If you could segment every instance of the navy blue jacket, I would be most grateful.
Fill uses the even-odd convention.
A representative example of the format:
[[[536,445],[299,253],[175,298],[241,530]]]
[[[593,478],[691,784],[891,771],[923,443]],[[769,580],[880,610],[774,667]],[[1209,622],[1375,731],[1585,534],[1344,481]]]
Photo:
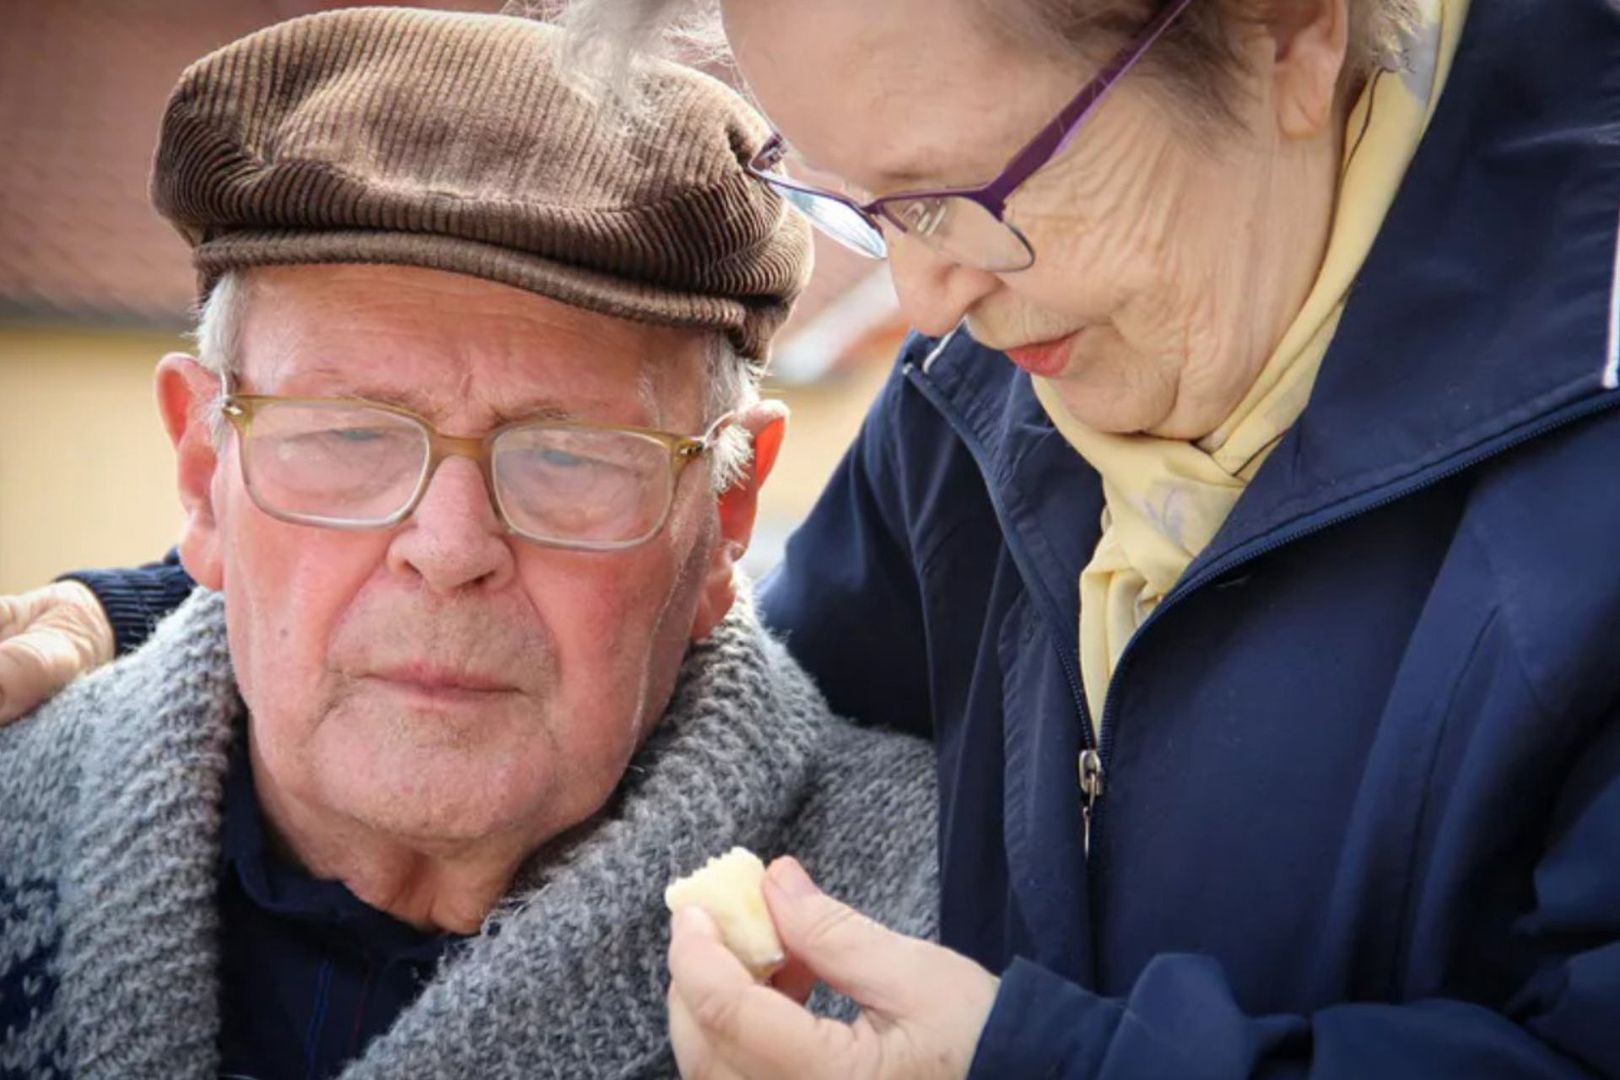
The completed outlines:
[[[1606,0],[1475,0],[1443,102],[1356,287],[1306,412],[1270,457],[1216,538],[1128,645],[1101,718],[1105,783],[1085,857],[1077,758],[1091,738],[1077,664],[1078,577],[1099,536],[1100,481],[1051,427],[1022,372],[965,337],[910,341],[854,447],[763,593],[765,615],[843,713],[931,733],[938,743],[944,940],[1006,976],[974,1065],[974,1077],[1553,1076],[1620,1073],[1620,413],[1616,412],[1615,266],[1620,207],[1620,9]]]
[[[854,447],[763,593],[763,611],[843,713],[931,734],[938,743],[944,941],[1006,975],[974,1063],[974,1077],[1246,1077],[1620,1076],[1620,426],[1614,282],[1620,209],[1620,9],[1608,0],[1475,0],[1445,96],[1356,287],[1305,414],[1268,459],[1220,533],[1125,650],[1103,716],[1104,788],[1085,855],[1077,758],[1091,737],[1077,669],[1078,577],[1098,538],[1100,481],[1051,427],[1021,372],[966,338],[911,341]],[[150,572],[156,589],[175,586],[178,567]]]

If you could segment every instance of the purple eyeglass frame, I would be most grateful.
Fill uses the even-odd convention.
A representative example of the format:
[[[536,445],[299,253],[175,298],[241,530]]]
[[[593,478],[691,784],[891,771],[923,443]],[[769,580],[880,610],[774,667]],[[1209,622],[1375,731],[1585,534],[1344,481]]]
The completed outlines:
[[[862,204],[839,192],[804,184],[770,172],[784,157],[787,145],[780,133],[773,133],[745,168],[766,183],[837,201],[853,210],[881,234],[879,215],[903,233],[909,231],[898,215],[887,211],[890,204],[950,196],[974,201],[1015,233],[1034,257],[1032,246],[1004,217],[1007,200],[1021,184],[1066,148],[1112,87],[1139,62],[1149,49],[1193,1],[1173,0],[1143,30],[1138,37],[1118,53],[1034,138],[1015,154],[998,176],[982,186],[969,188],[916,189],[887,195]]]

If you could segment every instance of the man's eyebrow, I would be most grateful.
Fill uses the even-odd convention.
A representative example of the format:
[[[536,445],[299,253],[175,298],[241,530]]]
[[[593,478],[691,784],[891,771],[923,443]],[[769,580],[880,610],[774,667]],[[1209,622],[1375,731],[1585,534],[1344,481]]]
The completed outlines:
[[[566,422],[579,420],[580,416],[577,412],[549,399],[519,401],[517,404],[496,406],[493,410],[493,418],[497,426],[517,421],[547,421]]]
[[[309,374],[331,380],[331,388],[322,390],[317,396],[332,398],[356,398],[405,409],[435,423],[443,414],[445,401],[410,390],[352,381],[337,374],[318,371]],[[491,427],[524,420],[567,422],[581,419],[576,411],[551,398],[527,397],[491,404]]]

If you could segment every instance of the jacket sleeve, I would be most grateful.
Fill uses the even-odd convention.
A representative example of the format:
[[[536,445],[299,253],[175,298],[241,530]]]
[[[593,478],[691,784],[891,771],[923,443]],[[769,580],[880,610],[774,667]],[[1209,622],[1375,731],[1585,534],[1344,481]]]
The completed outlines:
[[[783,561],[759,586],[759,604],[763,622],[782,638],[795,659],[812,675],[835,712],[860,722],[931,736],[932,730],[922,610],[905,519],[906,498],[897,451],[907,402],[905,378],[898,365],[869,410],[857,439],[844,456],[808,517],[789,539]]]
[[[79,581],[94,592],[106,613],[114,631],[117,654],[121,656],[139,647],[150,635],[154,627],[188,597],[195,587],[195,583],[180,564],[177,550],[172,549],[162,560],[135,568],[77,571],[64,575],[62,579]]]
[[[1015,1076],[1111,1080],[1149,1075],[1225,1079],[1252,1077],[1364,1078],[1620,1076],[1620,717],[1615,717],[1587,747],[1564,786],[1534,877],[1534,905],[1512,926],[1517,945],[1528,945],[1540,964],[1498,1007],[1441,997],[1398,1004],[1352,1003],[1332,1005],[1309,1015],[1248,1016],[1241,1011],[1218,963],[1206,956],[1166,953],[1149,962],[1125,999],[1103,998],[1021,959],[1006,972],[974,1059],[970,1080]]]

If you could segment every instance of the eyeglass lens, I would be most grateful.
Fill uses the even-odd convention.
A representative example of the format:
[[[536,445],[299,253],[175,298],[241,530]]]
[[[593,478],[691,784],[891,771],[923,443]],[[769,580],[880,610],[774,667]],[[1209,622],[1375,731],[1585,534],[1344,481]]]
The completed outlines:
[[[792,205],[804,213],[811,223],[832,239],[868,257],[881,258],[887,254],[887,244],[880,230],[873,225],[867,217],[854,207],[837,199],[778,183],[777,190]]]
[[[257,412],[244,442],[243,469],[252,498],[270,514],[309,523],[358,528],[386,525],[409,507],[424,484],[432,452],[429,431],[412,419],[384,410],[340,403],[271,402]],[[491,449],[491,473],[497,510],[516,533],[543,542],[591,545],[625,545],[648,538],[662,524],[674,489],[669,450],[659,439],[630,432],[538,424],[514,427],[499,434]]]
[[[1012,271],[1026,268],[1034,262],[1032,250],[1022,234],[983,205],[971,199],[951,196],[939,196],[884,201],[880,204],[883,215],[903,232],[958,263],[992,271]]]
[[[624,542],[648,537],[661,523],[673,491],[668,448],[656,440],[632,433],[583,429],[524,427],[503,432],[494,443],[492,469],[498,501],[508,522],[517,532],[540,539],[598,542]]]

